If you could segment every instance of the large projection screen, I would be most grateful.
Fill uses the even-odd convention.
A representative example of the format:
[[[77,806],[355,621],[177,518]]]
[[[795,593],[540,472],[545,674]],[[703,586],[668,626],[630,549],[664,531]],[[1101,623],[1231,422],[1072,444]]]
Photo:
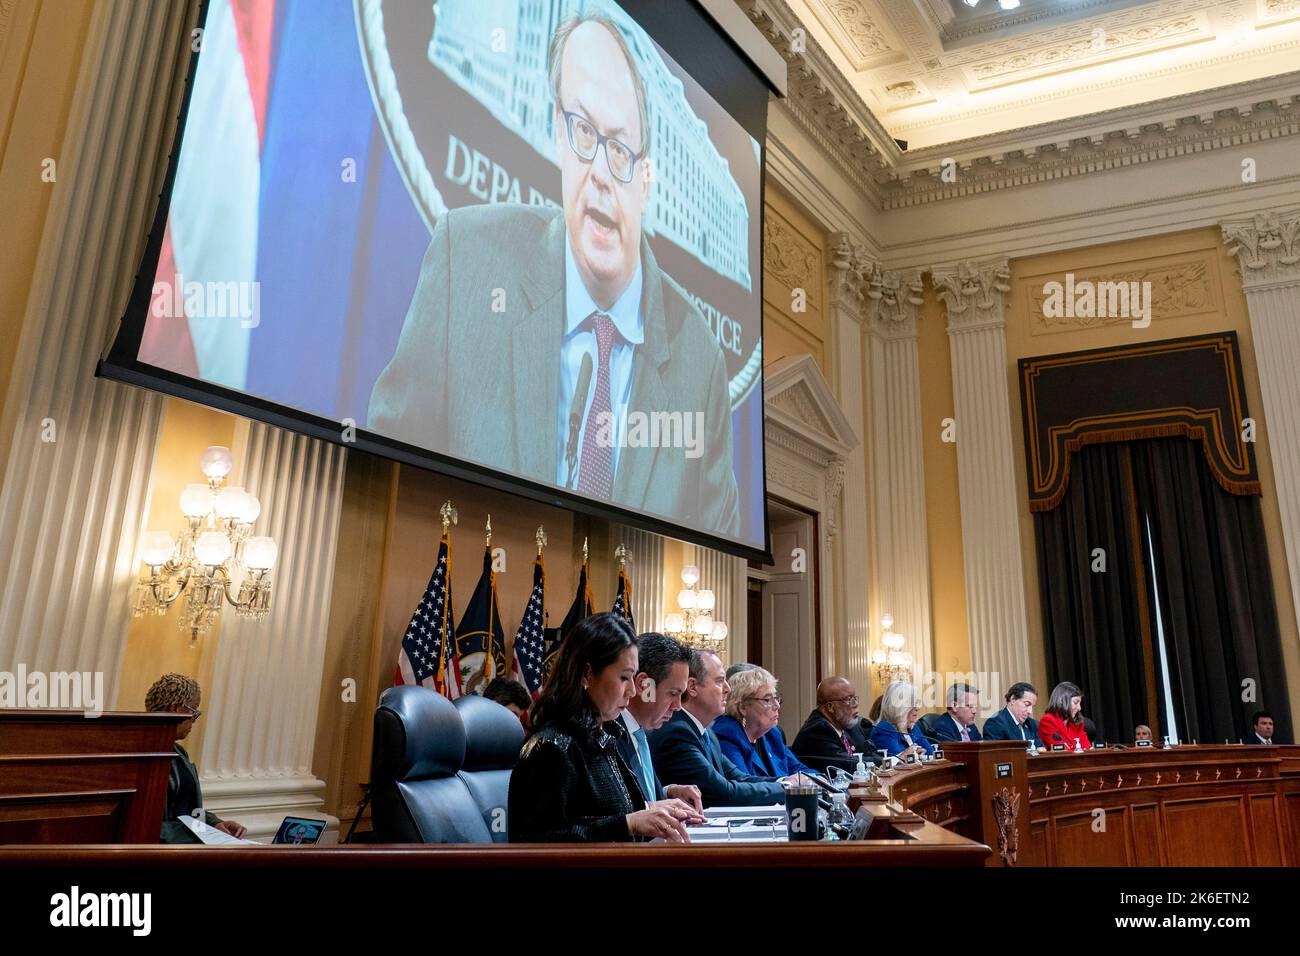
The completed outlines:
[[[761,299],[763,167],[767,90],[756,71],[691,0],[208,0],[160,208],[127,313],[99,373],[451,475],[747,556],[766,558]]]

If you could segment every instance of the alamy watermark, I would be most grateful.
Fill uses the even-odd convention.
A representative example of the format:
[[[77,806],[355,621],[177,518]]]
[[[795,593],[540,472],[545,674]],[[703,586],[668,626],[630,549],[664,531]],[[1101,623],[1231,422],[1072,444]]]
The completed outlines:
[[[595,418],[597,446],[603,448],[685,448],[685,458],[698,460],[703,454],[704,412],[660,411],[649,412],[633,411],[620,415],[610,412],[601,412]]]
[[[98,717],[103,713],[104,693],[104,672],[64,672],[28,671],[25,664],[20,663],[15,672],[0,671],[0,709],[40,709],[49,708],[83,710],[87,717]]]
[[[179,272],[169,280],[155,282],[152,288],[151,315],[161,318],[220,319],[238,319],[242,328],[256,328],[260,323],[260,281],[207,281],[187,280]]]
[[[1049,319],[1070,318],[1113,318],[1130,319],[1133,328],[1147,328],[1151,321],[1151,282],[1076,280],[1073,273],[1065,273],[1065,283],[1054,281],[1045,282],[1043,289],[1045,296],[1042,306],[1044,317]]]

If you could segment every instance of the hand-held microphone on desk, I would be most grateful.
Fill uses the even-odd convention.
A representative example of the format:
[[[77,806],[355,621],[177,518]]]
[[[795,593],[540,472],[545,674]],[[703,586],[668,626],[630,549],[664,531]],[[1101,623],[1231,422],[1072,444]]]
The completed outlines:
[[[593,361],[590,353],[584,353],[569,413],[569,431],[566,452],[566,462],[568,477],[566,488],[576,488],[577,470],[578,440],[593,370]]]

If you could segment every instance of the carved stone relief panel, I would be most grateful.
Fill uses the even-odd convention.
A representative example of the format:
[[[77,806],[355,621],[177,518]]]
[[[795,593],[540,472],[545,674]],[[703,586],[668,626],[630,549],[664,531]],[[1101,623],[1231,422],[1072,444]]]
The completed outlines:
[[[1149,291],[1152,322],[1217,313],[1222,310],[1219,264],[1211,251],[1197,252],[1136,261],[1127,268],[1117,268],[1113,265],[1022,278],[1018,283],[1021,295],[1015,296],[1028,311],[1028,325],[1032,335],[1045,335],[1131,323],[1133,310],[1132,293],[1143,296]],[[1114,314],[1101,300],[1109,297],[1106,284],[1119,284],[1125,287],[1130,298],[1129,314]],[[1092,286],[1095,306],[1086,307],[1085,286]],[[1054,295],[1057,307],[1051,308],[1046,305]],[[1070,298],[1077,304],[1084,303],[1084,308],[1070,307]],[[1058,306],[1063,302],[1068,306],[1063,312]],[[1048,283],[1057,284],[1049,290]]]

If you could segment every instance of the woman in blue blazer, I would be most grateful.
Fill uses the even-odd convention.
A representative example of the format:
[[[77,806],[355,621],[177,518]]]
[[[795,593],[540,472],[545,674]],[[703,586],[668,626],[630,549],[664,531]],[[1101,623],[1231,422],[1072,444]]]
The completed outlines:
[[[731,679],[725,714],[716,719],[711,728],[719,739],[723,753],[739,768],[754,775],[770,777],[783,777],[800,772],[811,773],[815,772],[798,760],[790,750],[777,723],[780,713],[780,697],[777,692],[777,679],[770,673],[759,666],[736,672]]]
[[[932,753],[933,745],[924,735],[918,722],[920,711],[920,698],[914,686],[909,682],[895,681],[888,686],[882,698],[880,720],[872,728],[870,739],[872,746],[893,756],[905,756],[909,753]]]

